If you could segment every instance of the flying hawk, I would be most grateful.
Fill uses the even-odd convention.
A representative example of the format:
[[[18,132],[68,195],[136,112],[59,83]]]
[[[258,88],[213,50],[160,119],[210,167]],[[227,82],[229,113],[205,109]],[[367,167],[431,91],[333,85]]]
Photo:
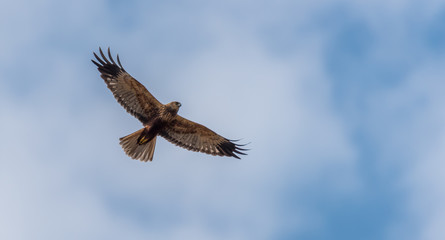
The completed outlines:
[[[108,59],[99,47],[101,58],[95,53],[93,53],[97,61],[91,60],[97,67],[102,77],[116,99],[128,112],[139,120],[143,124],[143,128],[127,136],[120,138],[120,144],[127,155],[134,159],[146,162],[152,161],[154,153],[156,138],[158,135],[163,137],[172,143],[189,150],[201,152],[213,155],[234,157],[240,159],[236,154],[246,155],[242,151],[246,151],[239,146],[243,146],[221,136],[204,126],[184,118],[177,114],[181,104],[175,101],[167,104],[162,104],[140,83],[124,70],[117,54],[117,64],[113,59],[110,52],[110,48],[108,48]]]

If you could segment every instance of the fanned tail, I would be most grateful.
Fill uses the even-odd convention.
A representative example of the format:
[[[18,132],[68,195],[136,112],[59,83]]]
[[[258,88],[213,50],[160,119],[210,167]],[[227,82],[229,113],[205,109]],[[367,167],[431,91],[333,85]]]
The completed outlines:
[[[132,158],[138,160],[146,162],[148,161],[152,161],[154,153],[156,141],[156,135],[150,140],[148,142],[145,133],[147,132],[144,132],[145,128],[143,128],[135,132],[124,137],[120,138],[120,144],[127,155]]]

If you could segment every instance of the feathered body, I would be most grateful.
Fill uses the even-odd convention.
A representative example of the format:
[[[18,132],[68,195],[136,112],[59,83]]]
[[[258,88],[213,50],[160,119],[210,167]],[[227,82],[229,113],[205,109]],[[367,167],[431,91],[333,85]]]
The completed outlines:
[[[142,161],[151,161],[153,157],[156,141],[158,135],[179,146],[192,151],[197,151],[213,155],[224,156],[228,156],[239,158],[236,154],[246,155],[242,151],[247,150],[240,148],[240,145],[219,135],[202,125],[189,120],[182,117],[177,114],[182,104],[176,101],[163,105],[140,83],[124,70],[117,55],[117,64],[112,57],[108,48],[108,59],[100,48],[99,50],[101,57],[94,53],[98,62],[91,60],[97,66],[102,77],[118,102],[131,114],[135,117],[143,124],[143,128],[127,136],[120,138],[120,143],[127,155],[134,159],[138,159]]]

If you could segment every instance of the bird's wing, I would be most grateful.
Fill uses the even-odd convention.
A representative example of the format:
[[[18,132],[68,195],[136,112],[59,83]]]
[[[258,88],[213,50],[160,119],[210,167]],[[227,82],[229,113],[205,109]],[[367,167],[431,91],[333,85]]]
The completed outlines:
[[[236,154],[247,155],[241,151],[247,150],[240,148],[241,144],[236,144],[231,140],[229,140],[221,136],[204,126],[177,115],[174,119],[161,130],[160,135],[172,143],[189,150],[201,152],[213,155],[228,156],[239,158]]]
[[[144,123],[151,119],[158,113],[160,108],[162,105],[146,88],[129,74],[125,71],[120,62],[118,54],[117,57],[117,65],[110,54],[110,50],[108,47],[108,59],[99,47],[101,58],[95,53],[94,54],[98,62],[91,60],[97,66],[99,71],[107,86],[111,91],[118,102],[131,114],[139,120]]]

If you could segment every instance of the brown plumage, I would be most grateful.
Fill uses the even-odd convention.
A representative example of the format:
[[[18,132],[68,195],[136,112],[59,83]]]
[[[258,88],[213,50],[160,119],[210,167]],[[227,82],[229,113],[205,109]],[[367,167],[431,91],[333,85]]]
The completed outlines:
[[[117,56],[117,64],[112,57],[108,47],[108,59],[99,47],[100,58],[95,52],[94,55],[98,62],[91,60],[97,66],[102,77],[116,99],[128,112],[141,121],[144,127],[137,131],[120,139],[120,144],[129,157],[143,161],[152,161],[156,142],[156,138],[158,135],[163,137],[172,143],[189,150],[201,152],[213,155],[234,157],[239,159],[238,154],[245,155],[245,149],[240,148],[241,144],[236,144],[233,140],[229,140],[217,134],[203,125],[194,122],[177,115],[177,113],[181,105],[179,102],[173,102],[163,105],[140,83],[129,74],[123,68],[118,55]]]

